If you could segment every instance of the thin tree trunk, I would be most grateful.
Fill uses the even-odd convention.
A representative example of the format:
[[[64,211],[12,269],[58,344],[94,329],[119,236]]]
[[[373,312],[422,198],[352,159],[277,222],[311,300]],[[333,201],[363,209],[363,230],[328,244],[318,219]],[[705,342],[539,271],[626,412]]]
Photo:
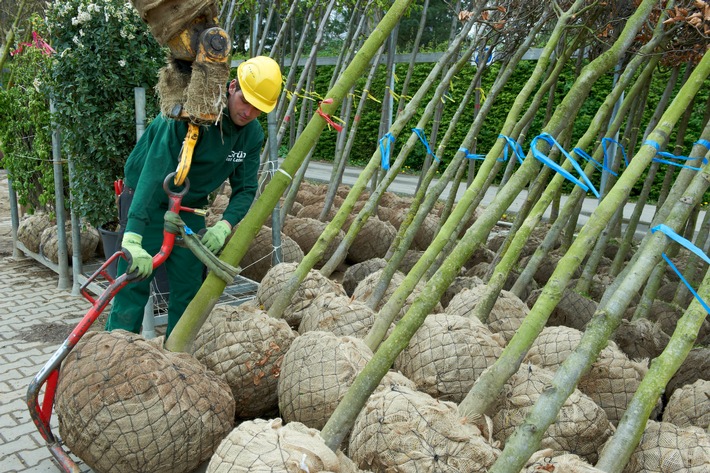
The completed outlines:
[[[411,58],[405,78],[402,87],[398,103],[397,116],[401,113],[406,104],[406,98],[416,62],[416,58],[418,53],[421,40],[426,23],[427,12],[428,10],[429,0],[424,0],[423,8],[417,32],[415,36],[412,48]]]
[[[1,75],[6,61],[15,39],[15,32],[19,24],[22,14],[24,8],[27,0],[21,0],[17,8],[17,12],[13,21],[13,23],[6,35],[4,47],[0,53],[0,75]]]
[[[282,22],[281,26],[272,45],[272,48],[270,52],[269,57],[276,59],[276,56],[279,49],[280,44],[285,37],[289,26],[294,14],[296,10],[296,6],[300,3],[296,1],[292,1],[288,11]]]

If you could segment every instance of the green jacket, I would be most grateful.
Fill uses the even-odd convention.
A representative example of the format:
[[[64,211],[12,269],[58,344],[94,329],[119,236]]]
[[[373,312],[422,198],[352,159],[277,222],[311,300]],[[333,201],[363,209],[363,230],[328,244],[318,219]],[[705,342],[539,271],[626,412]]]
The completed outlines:
[[[194,208],[205,207],[208,203],[208,196],[228,178],[232,189],[229,204],[222,217],[233,226],[243,218],[251,205],[258,187],[257,176],[264,136],[262,126],[255,120],[243,127],[236,126],[231,120],[225,107],[220,125],[201,126],[188,176],[190,187],[188,192],[183,198],[182,205]],[[126,186],[135,190],[133,202],[129,210],[126,231],[142,234],[151,217],[163,213],[155,214],[159,209],[167,210],[168,199],[162,187],[165,177],[177,168],[181,147],[187,132],[187,122],[164,118],[161,114],[152,121],[130,155],[124,168]]]

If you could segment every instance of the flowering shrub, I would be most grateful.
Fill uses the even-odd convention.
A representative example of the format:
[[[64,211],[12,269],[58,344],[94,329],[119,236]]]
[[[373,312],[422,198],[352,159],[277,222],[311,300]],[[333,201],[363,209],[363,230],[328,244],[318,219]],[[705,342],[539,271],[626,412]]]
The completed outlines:
[[[134,87],[146,88],[146,113],[148,117],[154,117],[158,109],[154,90],[159,67],[163,64],[165,55],[129,2],[120,0],[107,0],[93,3],[86,0],[54,0],[47,10],[47,22],[55,53],[52,67],[52,92],[56,107],[56,119],[61,128],[63,154],[74,161],[76,173],[72,178],[72,205],[74,210],[91,224],[96,226],[115,220],[113,181],[122,176],[124,163],[136,141],[134,105]]]
[[[51,59],[40,36],[35,32],[35,40],[30,44],[17,45],[17,49],[12,53],[12,60],[9,64],[10,80],[6,88],[0,89],[0,114],[3,118],[0,122],[0,143],[4,156],[0,163],[3,168],[7,170],[20,204],[28,207],[29,212],[43,210],[53,214],[54,208],[54,187],[49,107],[47,87]],[[41,26],[39,17],[35,16],[33,20],[33,27]]]

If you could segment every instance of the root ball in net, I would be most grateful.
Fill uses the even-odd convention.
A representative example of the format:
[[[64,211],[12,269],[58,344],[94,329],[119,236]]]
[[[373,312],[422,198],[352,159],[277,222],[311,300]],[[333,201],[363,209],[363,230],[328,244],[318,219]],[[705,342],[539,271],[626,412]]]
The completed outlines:
[[[612,433],[612,428],[603,409],[598,406],[587,396],[575,389],[563,405],[554,423],[549,426],[541,441],[541,448],[549,448],[556,452],[568,452],[578,455],[590,463],[596,463],[598,450]],[[526,417],[543,392],[550,387],[554,373],[534,365],[524,364],[508,381],[494,408],[493,422],[494,437],[504,443],[517,427],[525,422]]]
[[[236,403],[236,417],[241,418],[252,418],[274,413],[277,409],[277,384],[284,355],[297,335],[284,320],[271,318],[263,311],[248,305],[215,307],[194,341],[194,356],[207,367],[219,375],[229,384]]]
[[[393,365],[417,385],[418,389],[437,399],[459,403],[465,398],[475,381],[485,369],[492,365],[501,354],[502,348],[489,331],[480,321],[449,314],[432,314],[427,316],[421,327],[415,332],[408,345],[400,354]]]
[[[348,295],[351,296],[357,286],[364,278],[377,271],[385,267],[388,262],[382,258],[375,258],[348,267],[344,274],[342,283],[345,290]]]
[[[303,314],[298,330],[301,334],[311,331],[322,331],[331,332],[338,336],[350,336],[364,339],[374,323],[376,315],[373,310],[360,301],[356,301],[344,295],[330,293],[317,296]]]
[[[283,232],[292,239],[300,246],[304,253],[308,253],[312,249],[328,224],[315,219],[308,218],[288,217],[283,226]],[[334,253],[338,246],[345,236],[344,232],[341,229],[325,250],[320,260],[315,266],[318,270],[327,262]]]
[[[372,352],[361,340],[351,337],[339,337],[331,333],[315,331],[305,333],[294,340],[284,358],[278,385],[278,402],[281,415],[286,422],[296,421],[321,430],[355,378],[372,356]]]
[[[323,472],[355,473],[357,469],[353,463],[340,452],[334,452],[325,444],[318,431],[297,422],[291,422],[285,425],[280,418],[270,420],[258,419],[242,423],[227,436],[216,451],[207,468],[207,473],[225,473],[237,471],[284,472],[308,472],[312,473]]]
[[[644,318],[640,318],[632,321],[622,320],[619,326],[613,334],[612,339],[617,345],[629,358],[637,360],[646,358],[651,359],[659,356],[671,338],[661,329],[660,325]]]
[[[649,420],[639,443],[624,469],[624,473],[706,473],[710,468],[710,434],[697,427],[679,427],[667,422],[657,422]]]
[[[347,260],[352,263],[360,263],[375,258],[383,258],[387,252],[396,235],[396,230],[391,223],[383,221],[376,217],[371,217],[365,223],[355,237],[351,246],[348,251]]]
[[[40,251],[45,257],[57,265],[59,258],[59,242],[58,227],[54,225],[47,228],[43,231],[41,236]],[[80,233],[81,250],[80,251],[82,262],[86,261],[92,257],[96,251],[99,240],[99,233],[95,228],[83,224]],[[66,222],[65,227],[66,249],[68,257],[69,263],[72,263],[73,247],[73,236],[71,222]]]
[[[488,444],[477,428],[461,419],[454,403],[438,401],[426,394],[404,386],[393,386],[374,393],[356,419],[349,442],[348,453],[359,467],[377,472],[400,472],[445,471],[476,472],[487,471],[499,456],[500,451]]]
[[[28,250],[34,253],[40,253],[41,236],[45,229],[49,228],[52,224],[48,215],[44,213],[39,213],[25,217],[20,221],[17,233],[17,238]]]
[[[710,423],[710,381],[699,379],[693,383],[682,387],[676,390],[670,398],[665,408],[663,415],[663,421],[672,423],[680,427],[696,426],[707,430]]]
[[[234,400],[227,384],[188,354],[167,352],[160,347],[161,338],[150,342],[137,335],[120,330],[109,332],[87,332],[65,359],[60,373],[56,402],[60,436],[69,449],[96,472],[189,472],[211,457],[217,446],[233,427],[234,413]]]
[[[552,472],[557,473],[603,473],[603,471],[594,467],[575,454],[564,453],[555,455],[553,450],[549,449],[545,449],[535,453],[528,461],[521,473],[548,473]]]
[[[272,267],[272,256],[274,249],[272,234],[272,228],[263,225],[252,242],[240,263],[242,270],[241,275],[254,281],[260,282]],[[289,263],[296,263],[301,262],[304,256],[303,252],[296,242],[281,232],[281,242],[280,247],[282,255],[282,262]]]

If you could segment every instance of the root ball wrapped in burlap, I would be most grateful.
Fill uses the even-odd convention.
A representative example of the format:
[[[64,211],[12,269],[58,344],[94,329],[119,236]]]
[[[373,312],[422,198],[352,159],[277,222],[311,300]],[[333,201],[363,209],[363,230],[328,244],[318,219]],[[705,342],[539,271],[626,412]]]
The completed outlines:
[[[647,363],[632,361],[611,341],[608,346],[604,348],[588,372],[580,378],[578,389],[590,397],[600,406],[604,409],[610,422],[616,425],[621,418],[647,370]],[[526,361],[554,371],[565,359],[569,357],[582,339],[582,332],[569,327],[557,326],[559,327],[547,327],[542,331],[529,350]]]
[[[649,420],[639,444],[635,450],[625,468],[623,473],[707,473],[710,469],[710,434],[697,427],[679,427],[667,422],[657,422]]]
[[[706,430],[710,424],[710,381],[700,379],[689,385],[686,385],[676,390],[670,398],[665,408],[663,415],[663,421],[672,423],[680,427],[684,427],[695,426]]]
[[[220,442],[233,428],[235,402],[227,383],[188,354],[167,352],[161,348],[162,338],[150,342],[137,335],[120,330],[109,332],[88,332],[68,355],[62,366],[57,392],[56,403],[60,434],[66,446],[96,472],[190,472],[210,457]]]
[[[465,398],[475,381],[485,369],[492,365],[501,354],[502,348],[489,331],[480,321],[449,314],[432,314],[427,316],[421,327],[415,332],[408,345],[400,354],[393,365],[417,385],[418,389],[437,399],[459,403]]]
[[[373,293],[382,275],[383,270],[379,270],[365,277],[356,287],[353,293],[352,297],[366,303]],[[398,271],[396,271],[390,281],[389,284],[376,308],[376,311],[382,308],[404,281],[405,275]],[[406,312],[424,288],[424,284],[420,281],[406,298],[404,304],[397,315],[397,319],[401,318]],[[443,312],[442,306],[438,302],[432,310],[434,313]]]
[[[41,236],[40,251],[45,257],[54,263],[58,265],[59,257],[59,244],[58,227],[54,225],[47,228],[43,231]],[[100,239],[98,231],[89,225],[82,225],[80,233],[80,238],[81,248],[80,253],[82,262],[89,260],[94,255]],[[69,263],[72,263],[73,247],[73,235],[71,222],[65,222],[66,249]]]
[[[348,250],[347,260],[352,263],[360,263],[375,258],[383,258],[386,254],[390,246],[396,235],[396,230],[389,222],[385,222],[376,217],[371,217],[365,223],[355,237],[351,246]]]
[[[332,293],[346,295],[341,285],[327,278],[317,271],[311,269],[292,297],[291,302],[284,312],[283,317],[292,327],[298,327],[301,321],[302,313],[311,303],[314,298],[321,294]],[[267,311],[283,290],[284,285],[288,282],[298,266],[298,263],[280,263],[269,270],[262,280],[256,295],[257,300]]]
[[[254,281],[260,282],[272,267],[272,255],[274,251],[272,233],[272,228],[263,225],[252,242],[240,263],[242,270],[241,275]],[[297,263],[303,260],[304,254],[299,245],[285,234],[281,233],[281,244],[282,262],[287,263]]]
[[[373,310],[360,301],[356,301],[344,295],[330,293],[318,295],[304,312],[298,330],[301,334],[311,331],[322,331],[331,332],[338,336],[350,336],[364,339],[374,323],[376,315]]]
[[[280,417],[272,420],[258,419],[242,423],[225,438],[210,461],[206,471],[210,473],[225,473],[237,471],[279,472],[300,473],[305,471],[310,473],[325,472],[354,473],[358,471],[353,462],[340,452],[334,452],[325,444],[318,431],[297,422],[292,422],[284,425]]]
[[[438,401],[426,394],[402,385],[380,390],[373,394],[357,418],[349,441],[348,454],[359,467],[377,472],[432,472],[443,471],[476,472],[487,471],[501,453],[485,441],[477,428],[461,419],[454,403]]]
[[[529,312],[527,305],[511,292],[502,290],[489,314],[486,322],[491,331],[501,335],[508,343],[518,329]],[[468,289],[464,289],[452,298],[446,309],[446,313],[458,315],[469,318],[474,318],[473,313],[488,288],[484,283]]]
[[[638,360],[646,358],[651,359],[659,356],[671,338],[661,329],[660,325],[644,318],[629,321],[624,318],[614,333],[612,339],[617,345],[629,358]]]
[[[347,268],[343,276],[342,284],[347,294],[351,296],[357,286],[364,278],[377,271],[385,267],[388,262],[382,258],[376,258],[364,262],[355,264]]]
[[[687,384],[691,384],[700,379],[708,380],[710,376],[710,347],[694,347],[690,352],[676,373],[669,382],[666,388],[666,395],[671,396],[675,390]]]
[[[236,418],[252,418],[277,413],[277,384],[284,355],[297,335],[284,320],[271,318],[263,311],[252,306],[215,306],[205,323],[201,328],[193,344],[195,357],[206,366],[220,376],[229,384],[236,403]]]
[[[288,217],[283,226],[283,232],[297,243],[306,255],[312,249],[328,224],[315,219],[309,218]],[[344,232],[341,229],[328,245],[319,261],[314,267],[319,269],[330,259],[345,236]]]
[[[442,296],[440,302],[445,309],[450,303],[455,296],[464,290],[473,288],[474,287],[485,284],[482,279],[478,277],[458,276],[454,280],[447,288],[445,292]]]
[[[535,453],[528,461],[521,473],[603,473],[603,471],[594,467],[576,455],[567,453],[555,455],[553,449],[546,449]]]
[[[548,326],[565,326],[574,328],[578,330],[583,330],[596,311],[598,303],[586,297],[571,289],[567,288],[563,292],[562,297],[551,313],[547,323]]]
[[[278,385],[278,403],[281,415],[286,422],[296,421],[321,430],[355,378],[372,356],[372,352],[361,340],[351,337],[340,337],[328,332],[313,331],[305,333],[294,340],[284,358]]]
[[[38,213],[36,214],[27,216],[20,221],[17,232],[17,238],[28,250],[34,253],[40,253],[41,236],[45,229],[49,228],[52,224],[48,215],[44,213]]]
[[[590,463],[596,463],[598,450],[612,433],[612,428],[603,409],[598,406],[587,396],[575,389],[562,407],[555,422],[548,427],[540,443],[541,448],[549,448],[558,453],[568,452],[578,455]],[[503,443],[518,426],[524,423],[526,417],[543,392],[550,387],[554,375],[549,371],[534,365],[524,364],[508,381],[494,408],[493,423],[494,437]]]

